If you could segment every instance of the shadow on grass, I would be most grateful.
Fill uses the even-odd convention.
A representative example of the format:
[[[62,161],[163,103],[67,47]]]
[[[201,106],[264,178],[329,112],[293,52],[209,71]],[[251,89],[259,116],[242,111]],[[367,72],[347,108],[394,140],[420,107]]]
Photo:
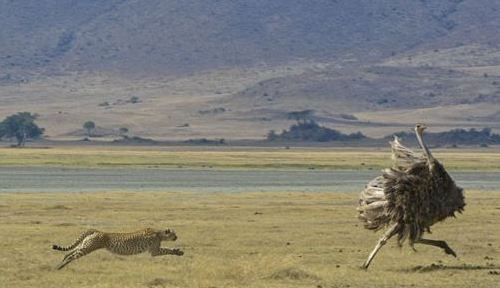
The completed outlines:
[[[466,264],[460,265],[454,265],[434,264],[427,265],[423,265],[425,266],[419,265],[414,267],[402,269],[397,271],[410,273],[413,272],[417,272],[421,273],[437,271],[448,270],[461,270],[465,271],[472,270],[493,270],[500,269],[500,267],[493,264],[479,265]]]
[[[68,207],[63,205],[54,205],[52,206],[44,208],[47,210],[70,210],[72,209]]]
[[[320,278],[314,274],[308,272],[300,269],[299,268],[289,267],[291,268],[282,269],[273,273],[269,278],[271,279],[278,280],[313,280],[317,281],[321,279]]]
[[[163,278],[154,278],[154,279],[146,283],[145,282],[146,286],[151,288],[154,287],[170,287],[174,284],[173,283],[171,280]]]

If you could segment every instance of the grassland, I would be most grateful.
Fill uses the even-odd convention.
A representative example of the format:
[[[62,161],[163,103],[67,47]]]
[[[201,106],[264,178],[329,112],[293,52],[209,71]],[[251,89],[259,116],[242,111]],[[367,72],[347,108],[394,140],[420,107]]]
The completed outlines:
[[[458,253],[458,258],[451,257],[432,247],[417,246],[418,253],[405,246],[400,250],[392,240],[378,255],[369,271],[362,271],[359,267],[374,245],[379,235],[363,229],[356,218],[357,195],[353,193],[285,193],[198,194],[169,192],[133,193],[20,193],[0,194],[0,229],[1,233],[0,266],[0,281],[3,287],[294,287],[497,287],[500,279],[500,231],[497,226],[500,215],[500,192],[467,192],[468,205],[465,213],[434,227],[433,239],[445,239]],[[178,242],[168,242],[163,245],[182,248],[185,252],[183,257],[165,256],[153,258],[146,254],[125,257],[99,251],[76,261],[60,271],[53,269],[63,257],[63,252],[50,250],[52,243],[69,244],[84,230],[91,227],[108,231],[133,231],[147,226],[175,228],[179,237]]]
[[[237,169],[252,168],[261,168],[284,169],[288,168],[343,169],[380,169],[386,167],[390,164],[390,149],[370,149],[310,148],[296,148],[288,150],[283,148],[241,149],[229,148],[163,147],[117,147],[95,146],[87,147],[61,146],[47,149],[33,148],[16,149],[8,148],[0,148],[0,166],[48,166],[91,167],[181,167],[202,168],[207,167]],[[438,150],[434,151],[436,157],[442,161],[449,170],[481,170],[485,171],[500,170],[500,151],[493,149],[486,150]]]
[[[464,214],[436,225],[429,238],[446,240],[458,252],[459,258],[453,258],[432,247],[417,246],[418,253],[405,246],[400,250],[392,240],[378,255],[368,272],[359,268],[381,235],[363,229],[356,217],[357,194],[337,191],[331,193],[253,192],[250,187],[245,193],[194,193],[170,191],[67,193],[0,193],[0,282],[2,287],[284,287],[493,287],[500,281],[500,231],[497,226],[500,213],[500,193],[496,191],[467,191],[467,206]],[[385,150],[270,148],[261,149],[174,147],[62,147],[49,148],[0,149],[0,166],[45,167],[49,166],[93,168],[108,167],[213,167],[223,169],[282,169],[301,168],[336,169],[377,169],[389,165],[389,151]],[[76,261],[60,272],[54,269],[65,253],[51,250],[51,244],[69,245],[84,229],[93,228],[113,232],[138,230],[145,227],[174,228],[179,236],[178,242],[163,245],[182,248],[186,253],[183,257],[166,256],[153,258],[146,254],[126,257],[99,251]],[[435,155],[454,170],[500,171],[500,152],[488,149],[479,151],[467,150],[437,150]]]

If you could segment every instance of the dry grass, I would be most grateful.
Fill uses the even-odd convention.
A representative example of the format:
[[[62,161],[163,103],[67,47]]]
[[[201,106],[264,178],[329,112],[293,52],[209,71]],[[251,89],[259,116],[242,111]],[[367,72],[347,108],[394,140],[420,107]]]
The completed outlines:
[[[378,255],[369,271],[363,271],[358,268],[376,242],[378,235],[363,229],[355,217],[356,194],[332,193],[305,194],[301,193],[285,193],[199,194],[164,192],[160,193],[22,193],[0,194],[0,229],[2,237],[0,253],[0,283],[5,287],[275,287],[493,287],[499,284],[500,234],[498,223],[500,212],[500,192],[467,192],[468,205],[464,214],[434,227],[433,239],[446,239],[460,257],[455,259],[431,247],[417,246],[418,253],[406,247],[398,249],[392,240]],[[184,257],[117,256],[104,251],[96,252],[76,261],[59,272],[53,268],[62,259],[63,253],[51,250],[51,243],[69,244],[84,230],[91,227],[108,231],[132,231],[146,226],[175,228],[179,237],[177,242],[164,244],[182,248],[185,252]]]
[[[250,69],[231,69],[197,73],[183,77],[160,77],[137,79],[131,79],[104,74],[97,75],[85,74],[57,76],[34,80],[25,85],[0,85],[0,98],[3,102],[0,106],[0,119],[19,111],[28,111],[40,114],[37,123],[46,129],[45,134],[53,138],[67,138],[66,134],[82,128],[84,121],[92,120],[99,126],[117,130],[121,127],[128,127],[132,134],[160,139],[219,138],[263,138],[270,128],[267,121],[248,121],[242,122],[227,121],[215,115],[202,115],[197,111],[229,106],[218,103],[230,95],[266,79],[299,74],[307,70],[323,66],[318,63],[301,62],[269,69],[265,67],[257,67]],[[139,97],[141,102],[137,104],[113,105],[113,103],[130,99],[133,95]],[[288,126],[287,121],[281,120],[280,128]],[[98,105],[104,102],[111,103],[107,108]],[[189,122],[190,127],[176,127]]]
[[[89,167],[185,167],[246,168],[304,168],[333,169],[378,169],[386,167],[390,164],[390,149],[376,149],[296,148],[289,150],[281,148],[265,148],[261,149],[243,148],[246,150],[240,150],[232,148],[206,148],[173,147],[169,148],[153,147],[116,147],[94,146],[87,147],[61,146],[48,149],[28,148],[22,149],[0,148],[0,165],[31,166],[49,165],[54,166]],[[449,170],[500,170],[500,151],[495,149],[486,150],[434,150],[436,157],[442,161]]]

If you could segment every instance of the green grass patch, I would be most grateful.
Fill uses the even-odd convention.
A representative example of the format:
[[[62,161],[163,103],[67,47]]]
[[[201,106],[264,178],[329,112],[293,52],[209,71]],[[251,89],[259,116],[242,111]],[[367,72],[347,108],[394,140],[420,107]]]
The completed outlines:
[[[9,148],[0,148],[0,166],[48,166],[91,167],[170,167],[201,167],[237,169],[250,169],[254,168],[275,169],[380,169],[387,167],[391,164],[389,149],[385,150],[375,149],[331,149],[325,148],[284,150],[286,149],[258,149],[250,148],[246,150],[224,149],[185,149],[173,148],[169,150],[164,148],[124,147],[57,147],[50,149],[25,148],[21,149]],[[482,151],[458,150],[440,150],[435,153],[436,157],[443,162],[449,170],[500,170],[500,153],[495,150]]]

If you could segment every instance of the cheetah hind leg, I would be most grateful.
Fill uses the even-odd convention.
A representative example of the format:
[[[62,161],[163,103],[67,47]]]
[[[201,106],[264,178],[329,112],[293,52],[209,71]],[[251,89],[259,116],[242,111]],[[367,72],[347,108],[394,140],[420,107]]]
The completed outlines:
[[[85,255],[83,253],[81,250],[77,249],[69,253],[65,256],[61,262],[56,268],[59,270],[61,269],[71,262]]]
[[[88,254],[94,251],[95,249],[94,250],[82,249],[76,249],[66,255],[61,262],[56,268],[59,270],[61,269],[71,262]]]
[[[93,234],[99,231],[95,230],[96,229],[89,229],[80,235],[75,242],[70,245],[65,247],[63,246],[55,245],[57,244],[52,245],[52,249],[62,251],[69,251],[75,249],[84,239]]]

